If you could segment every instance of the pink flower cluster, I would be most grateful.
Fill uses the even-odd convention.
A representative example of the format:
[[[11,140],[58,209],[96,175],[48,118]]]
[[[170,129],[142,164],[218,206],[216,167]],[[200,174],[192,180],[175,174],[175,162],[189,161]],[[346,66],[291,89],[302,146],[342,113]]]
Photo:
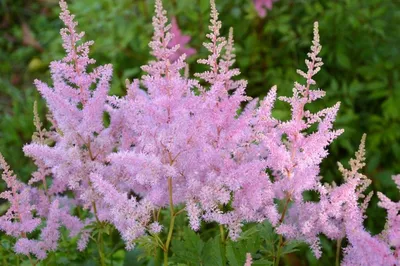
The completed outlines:
[[[264,18],[266,16],[267,12],[267,10],[271,10],[273,5],[273,2],[275,2],[278,0],[253,0],[254,6],[258,14],[261,18]]]
[[[364,154],[363,141],[349,171],[340,166],[346,182],[339,186],[321,185],[319,173],[321,161],[329,154],[327,148],[343,131],[332,129],[340,103],[314,113],[305,107],[326,94],[323,90],[313,88],[316,83],[314,78],[323,64],[319,54],[321,50],[318,32],[318,23],[314,23],[314,39],[306,61],[307,71],[297,70],[304,82],[294,84],[292,96],[278,98],[291,106],[291,117],[284,122],[272,117],[272,109],[277,97],[277,87],[273,86],[263,100],[251,99],[245,93],[246,81],[235,78],[241,73],[233,66],[235,59],[232,28],[227,39],[220,34],[221,27],[214,1],[211,1],[211,19],[205,47],[209,52],[208,57],[197,61],[208,68],[205,72],[193,74],[196,78],[189,77],[185,58],[195,51],[178,45],[188,43],[189,37],[181,35],[175,20],[170,25],[160,0],[156,1],[153,23],[155,31],[150,46],[154,60],[141,68],[147,73],[141,79],[126,83],[127,95],[120,98],[108,95],[112,73],[111,65],[88,67],[96,62],[89,57],[89,48],[94,42],[82,42],[84,32],[77,32],[74,16],[69,13],[65,0],[60,0],[61,18],[67,27],[60,30],[66,55],[62,60],[51,62],[52,87],[36,79],[35,85],[47,103],[52,116],[53,131],[43,132],[39,121],[35,123],[39,132],[34,141],[24,147],[25,154],[33,159],[38,167],[28,186],[18,181],[2,157],[3,178],[10,190],[0,195],[11,202],[11,207],[0,219],[0,229],[18,240],[14,251],[44,259],[48,252],[57,248],[60,227],[65,226],[72,236],[80,235],[79,250],[85,249],[91,232],[83,226],[97,222],[108,222],[118,229],[128,249],[133,247],[137,238],[147,233],[159,233],[162,229],[155,212],[170,205],[181,206],[187,213],[191,228],[198,231],[202,221],[215,222],[226,226],[232,239],[238,238],[243,223],[269,221],[276,227],[277,232],[289,239],[299,239],[309,243],[317,257],[321,255],[318,236],[322,233],[332,239],[348,238],[349,244],[345,250],[344,265],[398,265],[400,226],[399,203],[394,203],[380,193],[380,206],[388,210],[388,227],[380,238],[369,234],[363,227],[364,213],[370,194],[362,204],[358,202],[369,181],[357,171],[363,166]],[[320,194],[320,202],[304,201],[303,192],[315,190]],[[84,220],[70,213],[77,207],[87,209],[93,216]],[[39,239],[29,239],[28,234],[39,227],[44,222]],[[276,199],[286,203],[284,212],[277,211]],[[400,189],[400,176],[393,178]],[[251,255],[247,256],[247,265],[251,264]]]

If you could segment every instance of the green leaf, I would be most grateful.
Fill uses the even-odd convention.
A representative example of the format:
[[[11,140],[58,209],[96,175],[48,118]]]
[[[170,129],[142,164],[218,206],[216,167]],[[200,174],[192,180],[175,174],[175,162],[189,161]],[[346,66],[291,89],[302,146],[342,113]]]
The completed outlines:
[[[202,251],[205,244],[201,239],[200,236],[190,229],[188,228],[184,228],[182,239],[173,239],[172,242],[171,248],[173,255],[171,261],[179,263],[186,263],[189,265],[198,265],[202,260]]]
[[[223,263],[221,256],[221,241],[219,237],[218,236],[208,240],[205,245],[202,252],[202,261],[204,266],[224,266]]]
[[[159,249],[159,243],[156,237],[158,236],[148,235],[146,235],[139,238],[134,242],[138,244],[138,246],[144,249],[144,253],[139,255],[138,258],[139,260],[145,258],[146,254],[148,256],[154,256],[157,252],[158,247]]]
[[[226,248],[226,256],[228,261],[230,265],[235,266],[233,265],[238,265],[242,266],[245,262],[247,253],[255,253],[261,249],[262,245],[261,233],[259,231],[259,226],[253,226],[246,230],[242,233],[238,241],[228,241]]]
[[[258,226],[254,226],[249,229],[243,232],[238,239],[239,241],[243,240],[247,240],[252,238],[251,237],[259,232],[258,228],[256,227]]]
[[[284,245],[283,250],[281,254],[281,256],[291,253],[296,252],[300,249],[297,248],[301,245],[302,242],[301,241],[291,240],[286,244]]]
[[[275,246],[279,239],[279,236],[275,233],[274,229],[271,224],[267,221],[266,221],[261,224],[257,225],[257,228],[262,239],[266,241],[266,243]]]
[[[337,60],[339,65],[346,69],[349,69],[351,67],[351,63],[349,57],[344,53],[338,53],[337,56]]]
[[[247,254],[245,247],[242,242],[239,242],[235,243],[231,241],[229,241],[226,247],[226,256],[230,265],[233,266],[240,266],[244,265],[246,257],[246,252]]]
[[[206,0],[200,0],[199,3],[201,13],[205,13],[209,12],[210,1]]]

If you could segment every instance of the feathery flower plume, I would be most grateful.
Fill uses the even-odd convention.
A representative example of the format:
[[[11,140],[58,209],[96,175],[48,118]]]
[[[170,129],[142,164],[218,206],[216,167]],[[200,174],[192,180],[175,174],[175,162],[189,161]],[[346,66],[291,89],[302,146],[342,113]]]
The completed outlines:
[[[64,225],[71,237],[79,235],[78,249],[82,251],[87,245],[92,233],[92,224],[112,224],[118,230],[128,249],[133,248],[138,238],[146,234],[155,235],[163,230],[157,211],[163,208],[170,208],[172,217],[184,211],[188,214],[190,228],[199,230],[202,222],[215,222],[228,228],[230,238],[234,240],[239,237],[242,223],[269,221],[284,238],[306,241],[312,249],[316,257],[322,256],[318,235],[323,234],[332,239],[347,239],[349,244],[344,250],[343,265],[398,265],[400,249],[400,206],[379,192],[380,206],[388,211],[387,226],[380,236],[372,236],[363,226],[365,211],[372,194],[363,195],[370,182],[359,170],[365,165],[365,135],[354,159],[350,160],[350,170],[339,164],[345,182],[339,186],[321,185],[320,164],[328,154],[327,148],[343,131],[332,128],[340,103],[313,113],[308,110],[308,105],[324,96],[324,91],[312,88],[317,84],[314,78],[323,64],[319,54],[322,48],[319,41],[318,23],[314,23],[314,36],[310,52],[306,61],[307,71],[297,70],[298,74],[306,80],[302,83],[295,82],[292,96],[278,98],[291,106],[291,117],[286,121],[280,121],[271,115],[277,96],[277,87],[273,86],[263,100],[251,99],[245,93],[246,81],[237,78],[241,71],[233,66],[235,62],[233,30],[229,30],[228,38],[223,37],[215,3],[211,0],[211,16],[207,41],[203,45],[209,52],[208,56],[197,61],[208,68],[205,72],[193,74],[198,80],[190,78],[185,60],[195,50],[183,47],[191,37],[182,35],[175,18],[170,25],[161,0],[156,0],[153,20],[154,36],[149,44],[154,60],[141,68],[147,73],[139,79],[126,83],[127,93],[125,97],[108,96],[112,70],[111,65],[89,68],[96,60],[89,58],[89,49],[93,42],[81,42],[85,33],[76,31],[77,23],[69,12],[65,0],[60,0],[61,18],[66,27],[61,31],[66,57],[50,64],[52,87],[35,79],[35,85],[46,101],[51,113],[52,131],[45,131],[34,106],[34,124],[36,128],[32,143],[23,146],[25,154],[33,159],[38,168],[27,185],[20,183],[0,154],[0,165],[3,170],[2,178],[6,183],[9,190],[1,193],[0,197],[10,201],[10,207],[0,219],[0,229],[16,239],[15,252],[44,259],[50,251],[56,250],[60,235],[59,228]],[[319,202],[306,202],[302,193],[313,190],[320,194]],[[71,210],[78,207],[88,209],[90,215],[83,220],[71,214]],[[261,16],[265,16],[264,6],[270,8],[273,1],[254,1]],[[26,235],[38,228],[42,222],[44,226],[38,238],[30,238]],[[284,202],[283,212],[278,211],[276,200]],[[103,120],[104,113],[109,114],[110,122],[106,127]],[[246,265],[252,265],[251,253],[246,253]],[[400,190],[400,175],[392,177]],[[168,255],[168,242],[162,247]],[[279,248],[285,245],[281,237]]]

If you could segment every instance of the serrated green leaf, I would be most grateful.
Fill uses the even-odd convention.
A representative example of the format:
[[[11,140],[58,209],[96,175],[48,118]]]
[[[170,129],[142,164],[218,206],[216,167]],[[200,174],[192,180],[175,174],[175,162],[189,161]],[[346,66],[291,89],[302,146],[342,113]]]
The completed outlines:
[[[302,242],[294,240],[292,240],[290,241],[284,245],[283,249],[281,253],[281,256],[287,254],[291,253],[296,252],[300,249],[297,248],[301,245]]]
[[[253,235],[258,233],[259,230],[258,230],[257,226],[252,226],[251,228],[243,232],[242,233],[238,239],[238,241],[250,239]]]
[[[144,255],[151,256],[157,253],[157,249],[159,248],[159,243],[156,237],[156,236],[149,235],[145,235],[137,239],[135,242],[138,246],[144,250],[144,254],[142,254],[138,256],[139,260],[145,257]]]
[[[205,244],[201,239],[200,236],[193,231],[186,227],[183,231],[182,239],[173,239],[172,242],[171,248],[173,255],[171,261],[178,263],[186,263],[189,265],[198,265],[202,260],[202,251]]]
[[[261,238],[267,242],[267,244],[276,245],[274,244],[278,241],[279,237],[275,232],[274,229],[271,224],[267,221],[266,221],[261,224],[257,225],[258,230],[261,237]]]
[[[221,242],[219,237],[215,237],[210,239],[205,243],[202,253],[202,261],[204,266],[224,266],[223,263],[221,256]]]
[[[240,266],[244,265],[246,257],[246,251],[241,243],[236,243],[236,244],[231,241],[230,240],[226,247],[226,256],[228,260],[230,266]]]

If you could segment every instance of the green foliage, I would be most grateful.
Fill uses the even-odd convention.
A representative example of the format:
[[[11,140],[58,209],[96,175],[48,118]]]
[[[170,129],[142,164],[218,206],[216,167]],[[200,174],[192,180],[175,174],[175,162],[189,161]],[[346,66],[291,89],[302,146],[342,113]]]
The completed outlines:
[[[172,262],[185,265],[198,265],[211,266],[213,265],[218,266],[223,265],[220,253],[221,245],[220,240],[218,236],[211,238],[207,241],[203,241],[197,233],[186,227],[185,227],[183,236],[180,238],[174,238],[172,241],[172,245],[171,249],[173,255],[171,259]]]
[[[278,255],[277,247],[279,242],[279,237],[275,232],[271,224],[267,222],[261,223],[263,224],[252,225],[245,231],[243,233],[237,241],[229,241],[227,245],[227,256],[229,265],[244,265],[246,258],[246,253],[251,253],[253,260],[253,265],[274,265],[274,260]],[[286,241],[283,246],[280,255],[282,257],[288,254],[293,253],[298,251],[298,247],[301,243],[298,241]]]

